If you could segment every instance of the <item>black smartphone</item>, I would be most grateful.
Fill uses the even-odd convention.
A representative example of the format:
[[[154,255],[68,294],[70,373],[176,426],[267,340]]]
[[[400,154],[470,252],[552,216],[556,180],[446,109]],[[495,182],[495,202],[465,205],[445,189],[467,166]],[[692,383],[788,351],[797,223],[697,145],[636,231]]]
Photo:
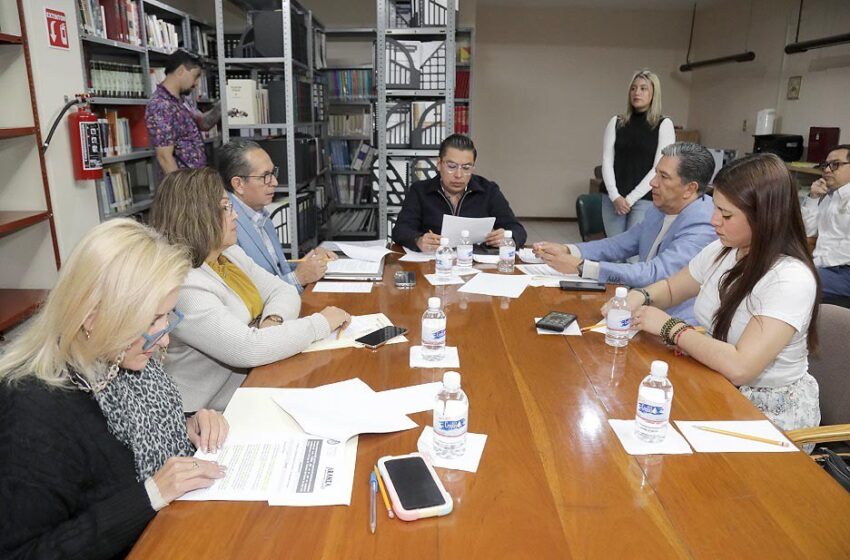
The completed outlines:
[[[378,348],[393,338],[407,333],[407,329],[406,328],[395,326],[387,326],[372,332],[356,339],[355,341],[362,344],[367,347],[373,349]]]
[[[446,499],[440,484],[433,471],[429,469],[422,457],[410,456],[406,457],[391,458],[382,462],[401,505],[405,511],[435,508],[446,505]]]
[[[396,271],[394,275],[394,282],[396,287],[401,288],[408,288],[416,286],[416,271]]]
[[[605,284],[590,283],[569,281],[559,281],[560,290],[571,291],[603,292],[607,289]]]
[[[557,332],[562,332],[572,323],[576,320],[576,315],[569,313],[552,311],[537,322],[536,327]]]

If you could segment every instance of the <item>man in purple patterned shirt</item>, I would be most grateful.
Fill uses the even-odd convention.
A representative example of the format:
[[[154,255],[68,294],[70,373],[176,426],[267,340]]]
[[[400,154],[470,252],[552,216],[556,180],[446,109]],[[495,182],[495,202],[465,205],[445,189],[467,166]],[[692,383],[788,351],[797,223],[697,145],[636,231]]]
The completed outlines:
[[[155,149],[157,161],[166,174],[181,168],[196,168],[206,166],[207,162],[201,130],[210,130],[220,119],[220,107],[217,103],[208,113],[202,113],[186,104],[183,98],[195,88],[203,69],[199,58],[184,50],[180,49],[170,56],[165,68],[166,77],[158,86],[146,108],[145,119],[151,143]]]

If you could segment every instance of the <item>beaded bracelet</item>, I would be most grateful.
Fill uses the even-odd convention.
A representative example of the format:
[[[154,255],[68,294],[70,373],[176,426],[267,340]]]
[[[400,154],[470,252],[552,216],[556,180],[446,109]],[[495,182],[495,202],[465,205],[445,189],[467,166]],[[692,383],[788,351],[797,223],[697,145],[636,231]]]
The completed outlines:
[[[669,345],[673,345],[673,341],[669,339],[670,332],[674,326],[681,323],[686,324],[686,322],[679,318],[671,317],[661,326],[660,334],[662,341]]]
[[[679,345],[679,340],[682,334],[687,331],[690,330],[696,330],[691,325],[687,325],[675,333],[675,335],[673,335],[674,344],[677,348]]]
[[[644,297],[644,301],[643,305],[647,306],[652,305],[652,300],[647,290],[643,288],[632,288],[632,290],[642,294]]]

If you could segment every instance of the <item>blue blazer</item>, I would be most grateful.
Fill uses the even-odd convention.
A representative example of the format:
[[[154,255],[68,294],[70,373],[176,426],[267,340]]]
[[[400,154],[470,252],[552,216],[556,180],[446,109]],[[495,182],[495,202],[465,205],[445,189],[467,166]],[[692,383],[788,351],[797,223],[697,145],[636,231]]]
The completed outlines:
[[[286,276],[292,271],[283,253],[280,243],[276,242],[278,237],[272,222],[267,220],[264,228],[269,237],[273,242],[279,265],[275,265],[273,259],[251,220],[245,211],[241,202],[236,200],[234,193],[228,193],[238,217],[237,222],[237,243],[251,259],[268,272],[276,275],[287,281]]]
[[[610,238],[577,244],[583,258],[599,262],[599,282],[621,284],[636,287],[643,287],[673,275],[684,267],[706,246],[718,238],[710,221],[714,208],[712,197],[704,195],[687,206],[674,221],[661,241],[655,256],[647,262],[647,256],[662,226],[665,215],[654,206],[649,209],[643,221],[625,232]],[[668,310],[670,314],[694,324],[693,303],[693,298]],[[634,263],[620,262],[637,255],[641,261]]]

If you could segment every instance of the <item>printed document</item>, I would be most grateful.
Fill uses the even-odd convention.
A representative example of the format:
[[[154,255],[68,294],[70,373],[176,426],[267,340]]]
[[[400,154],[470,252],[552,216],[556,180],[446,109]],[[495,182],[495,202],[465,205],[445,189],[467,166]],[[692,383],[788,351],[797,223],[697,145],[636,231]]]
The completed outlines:
[[[340,242],[335,243],[343,253],[351,259],[356,260],[374,262],[380,262],[384,256],[393,252],[385,247],[377,246],[363,246]]]
[[[364,315],[362,316],[352,316],[351,322],[342,332],[332,331],[326,338],[314,342],[302,352],[311,352],[344,348],[363,348],[362,344],[356,342],[356,339],[387,326],[392,326],[392,322],[382,313]],[[387,344],[395,344],[409,341],[405,336],[401,335],[388,341]]]
[[[470,234],[470,241],[474,244],[484,243],[487,234],[491,232],[495,223],[495,217],[481,218],[469,218],[444,214],[440,236],[449,238],[449,246],[456,247],[461,242],[461,231],[468,230]]]

